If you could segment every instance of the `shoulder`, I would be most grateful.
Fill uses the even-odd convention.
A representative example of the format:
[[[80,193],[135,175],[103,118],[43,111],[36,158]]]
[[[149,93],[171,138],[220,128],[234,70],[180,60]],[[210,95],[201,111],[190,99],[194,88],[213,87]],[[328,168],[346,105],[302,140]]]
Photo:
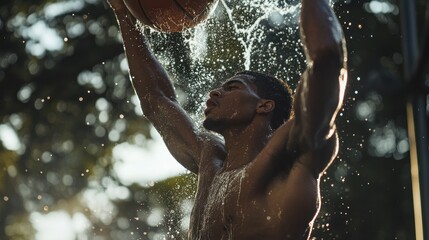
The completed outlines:
[[[199,138],[201,142],[201,149],[200,155],[198,160],[198,164],[199,174],[204,174],[204,172],[211,170],[215,170],[222,165],[224,160],[226,156],[226,151],[224,141],[222,138],[210,132],[204,131],[199,134]]]
[[[179,136],[179,138],[173,138],[175,139],[168,138],[164,138],[168,149],[173,156],[180,164],[193,173],[200,174],[207,164],[211,159],[218,159],[219,157],[216,158],[216,156],[224,155],[225,149],[222,139],[211,133],[204,130],[192,130],[193,136],[194,136],[192,142],[186,141],[183,136]]]
[[[216,149],[220,149],[224,150],[225,148],[224,140],[220,136],[213,134],[215,133],[210,132],[203,130],[205,131],[201,131],[198,135],[200,140],[202,144],[202,147],[206,149],[211,149],[215,150]]]

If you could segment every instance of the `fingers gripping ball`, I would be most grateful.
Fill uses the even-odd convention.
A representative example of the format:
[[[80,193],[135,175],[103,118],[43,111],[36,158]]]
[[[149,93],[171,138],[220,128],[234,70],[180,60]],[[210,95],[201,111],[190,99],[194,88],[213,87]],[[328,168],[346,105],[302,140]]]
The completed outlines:
[[[215,7],[218,0],[123,0],[129,10],[140,22],[157,30],[167,32],[179,32],[196,25],[207,18],[209,14]]]

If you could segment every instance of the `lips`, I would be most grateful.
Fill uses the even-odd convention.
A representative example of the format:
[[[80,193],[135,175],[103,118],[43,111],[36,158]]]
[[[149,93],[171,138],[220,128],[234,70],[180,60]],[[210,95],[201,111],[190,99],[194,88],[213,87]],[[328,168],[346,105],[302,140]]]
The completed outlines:
[[[214,100],[210,98],[210,100],[209,98],[206,102],[206,107],[205,111],[204,111],[206,115],[207,115],[210,110],[218,105],[218,103]]]

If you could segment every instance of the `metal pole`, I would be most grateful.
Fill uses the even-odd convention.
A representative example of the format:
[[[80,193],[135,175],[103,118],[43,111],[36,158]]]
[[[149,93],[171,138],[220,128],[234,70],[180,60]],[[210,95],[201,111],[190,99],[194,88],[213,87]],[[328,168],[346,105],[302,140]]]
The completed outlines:
[[[410,96],[407,105],[407,115],[410,146],[411,173],[412,177],[415,222],[416,236],[416,240],[429,240],[429,154],[427,134],[428,130],[426,112],[426,97],[424,92],[419,92]],[[412,81],[413,71],[415,68],[418,57],[418,42],[417,37],[415,0],[401,0],[402,25],[405,77],[408,81]]]

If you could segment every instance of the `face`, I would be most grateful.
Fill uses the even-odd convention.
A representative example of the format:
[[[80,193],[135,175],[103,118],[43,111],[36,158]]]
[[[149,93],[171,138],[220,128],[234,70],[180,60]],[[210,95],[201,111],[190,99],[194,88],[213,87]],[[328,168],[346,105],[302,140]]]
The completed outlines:
[[[206,118],[203,123],[204,127],[215,132],[220,132],[226,128],[240,125],[244,126],[250,123],[255,116],[258,103],[260,99],[256,92],[256,88],[250,81],[251,76],[245,75],[235,75],[224,83],[218,88],[211,91],[209,95],[209,98],[206,103],[205,114]]]

